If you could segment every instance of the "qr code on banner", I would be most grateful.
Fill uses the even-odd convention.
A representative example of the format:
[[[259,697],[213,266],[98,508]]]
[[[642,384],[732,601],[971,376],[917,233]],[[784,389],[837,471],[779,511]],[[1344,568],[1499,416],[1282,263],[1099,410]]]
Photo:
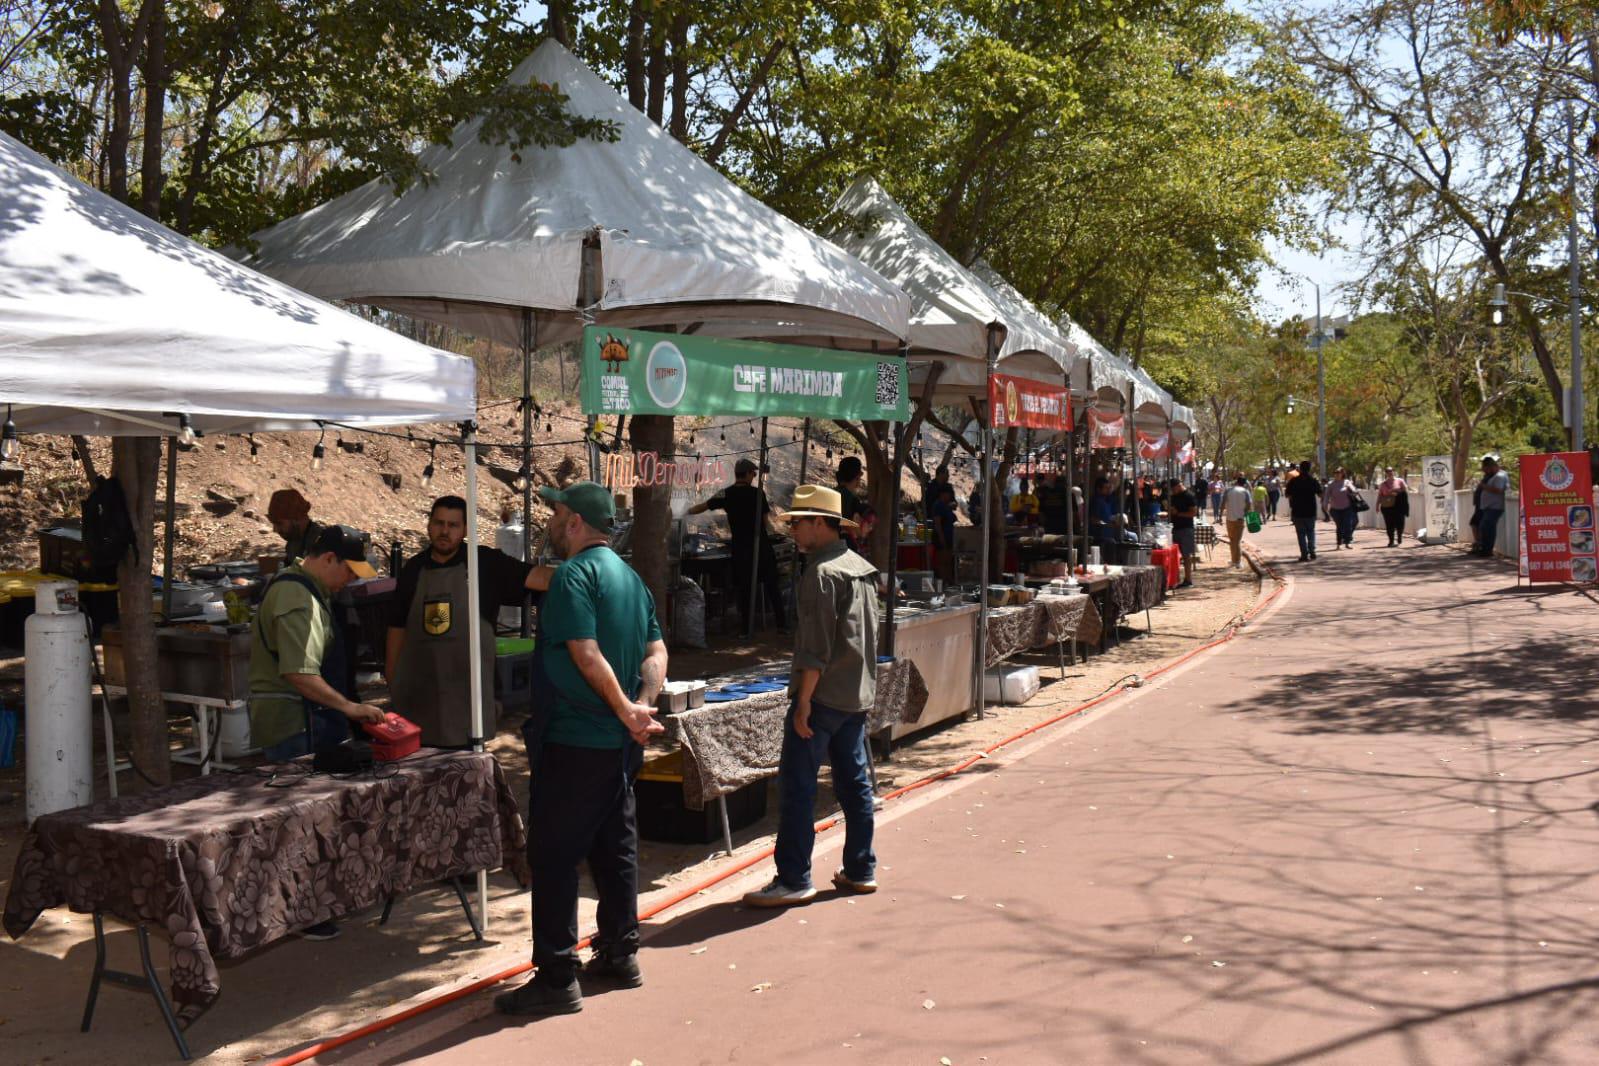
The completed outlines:
[[[898,408],[900,401],[900,364],[889,362],[877,362],[875,398],[877,406],[885,408]]]

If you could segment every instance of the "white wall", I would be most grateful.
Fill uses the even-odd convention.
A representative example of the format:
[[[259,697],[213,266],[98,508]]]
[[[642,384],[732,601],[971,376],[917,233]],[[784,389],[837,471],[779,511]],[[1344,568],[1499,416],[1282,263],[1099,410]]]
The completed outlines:
[[[1519,494],[1512,492],[1506,494],[1506,508],[1501,518],[1495,542],[1495,554],[1507,558],[1516,559],[1519,553]],[[1469,544],[1472,537],[1472,530],[1469,523],[1473,510],[1472,501],[1473,489],[1459,489],[1455,494],[1457,521],[1462,541]]]

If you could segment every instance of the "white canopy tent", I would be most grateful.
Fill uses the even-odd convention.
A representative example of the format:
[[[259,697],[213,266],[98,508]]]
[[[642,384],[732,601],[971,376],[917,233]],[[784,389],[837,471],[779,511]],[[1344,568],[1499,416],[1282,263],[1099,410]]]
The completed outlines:
[[[964,267],[932,239],[874,179],[864,176],[857,178],[832,207],[820,227],[834,242],[902,288],[911,301],[907,337],[914,389],[926,380],[928,369],[935,361],[945,364],[933,397],[940,401],[987,396],[987,364],[990,323],[997,323],[1005,329],[997,353],[997,371],[1050,384],[1061,384],[1070,364],[1070,353],[1051,330],[1043,330],[970,269]]]
[[[363,427],[428,422],[472,422],[476,413],[476,374],[472,360],[420,345],[251,270],[174,232],[59,170],[17,141],[0,134],[0,374],[0,398],[21,432],[143,436],[178,434],[185,422],[196,432],[235,433],[316,429],[327,423]],[[471,432],[465,434],[469,526],[476,526],[476,473]],[[479,624],[475,555],[468,555],[469,624],[475,641]],[[473,736],[481,735],[481,674],[472,656]],[[486,875],[479,875],[479,920],[486,920]]]
[[[425,347],[239,265],[68,176],[17,141],[0,134],[0,404],[12,405],[21,432],[149,435],[176,433],[180,413],[200,432],[310,429],[330,420],[360,426],[472,419],[475,412],[475,370],[470,360]]]
[[[400,192],[377,180],[262,232],[246,262],[323,298],[373,304],[512,344],[525,344],[524,317],[530,313],[535,344],[571,340],[587,322],[626,327],[722,323],[710,333],[767,337],[779,332],[838,337],[846,348],[875,340],[894,344],[905,336],[909,308],[904,294],[873,271],[749,195],[643,115],[555,40],[547,40],[509,75],[508,84],[546,83],[566,93],[572,114],[616,123],[616,141],[580,139],[569,145],[512,147],[483,140],[481,117],[457,126],[449,144],[427,149],[419,160],[427,179]],[[596,240],[598,256],[586,263],[585,244]],[[760,319],[779,320],[768,333]]]

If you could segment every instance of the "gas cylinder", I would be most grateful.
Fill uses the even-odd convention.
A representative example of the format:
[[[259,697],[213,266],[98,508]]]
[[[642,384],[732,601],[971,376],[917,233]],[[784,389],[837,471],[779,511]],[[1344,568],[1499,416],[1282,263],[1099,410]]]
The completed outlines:
[[[35,613],[26,620],[24,631],[25,668],[24,673],[25,729],[26,816],[30,823],[39,816],[93,802],[93,726],[91,704],[90,640],[85,616],[79,611],[77,582],[43,582],[37,586]]]

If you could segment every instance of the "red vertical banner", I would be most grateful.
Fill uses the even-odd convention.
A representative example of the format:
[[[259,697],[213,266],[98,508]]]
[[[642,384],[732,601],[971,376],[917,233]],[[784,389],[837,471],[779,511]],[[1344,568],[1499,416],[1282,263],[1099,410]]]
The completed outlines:
[[[1590,461],[1588,452],[1558,452],[1520,457],[1520,496],[1522,543],[1528,581],[1592,584],[1599,579],[1599,560],[1596,556],[1594,503]]]
[[[1169,453],[1170,441],[1169,432],[1164,434],[1150,434],[1140,430],[1135,430],[1137,452],[1140,458],[1149,461],[1158,461],[1166,459]]]
[[[1177,463],[1181,466],[1185,467],[1190,466],[1194,463],[1195,457],[1195,446],[1191,437],[1179,447],[1176,456]]]
[[[1124,448],[1126,444],[1125,429],[1125,418],[1119,415],[1115,416],[1104,415],[1096,409],[1090,408],[1088,414],[1089,431],[1091,447],[1095,449],[1107,450]]]
[[[1072,429],[1070,399],[1065,386],[1053,386],[1029,379],[994,373],[989,380],[989,398],[992,415],[991,425],[996,428],[1017,427],[1063,431]]]

